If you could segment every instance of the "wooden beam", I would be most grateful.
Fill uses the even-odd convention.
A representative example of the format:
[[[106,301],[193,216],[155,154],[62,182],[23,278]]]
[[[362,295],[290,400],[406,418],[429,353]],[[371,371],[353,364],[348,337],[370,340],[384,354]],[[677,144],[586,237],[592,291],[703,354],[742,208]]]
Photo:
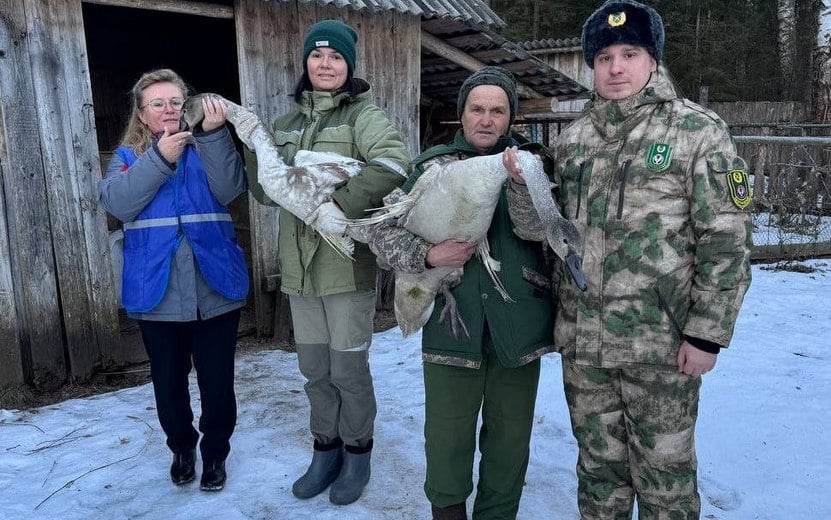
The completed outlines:
[[[738,144],[783,145],[802,146],[827,146],[831,145],[831,137],[788,136],[761,136],[735,135],[732,140]]]
[[[800,258],[810,258],[825,257],[831,255],[831,242],[820,242],[816,243],[790,244],[754,245],[751,251],[751,260],[760,262],[765,261],[776,261],[785,259]]]
[[[428,50],[449,60],[471,71],[477,71],[487,65],[459,49],[448,44],[426,31],[422,30],[421,36],[422,42],[422,46]],[[522,96],[534,99],[539,99],[545,97],[524,84],[517,82],[517,92]]]
[[[234,18],[234,7],[215,4],[204,3],[186,0],[82,0],[83,3],[95,4],[118,7],[122,7],[188,14],[213,18],[230,19]]]
[[[547,114],[555,112],[558,104],[557,98],[551,97],[543,98],[527,100],[520,100],[519,105],[519,114],[538,114],[543,113]]]

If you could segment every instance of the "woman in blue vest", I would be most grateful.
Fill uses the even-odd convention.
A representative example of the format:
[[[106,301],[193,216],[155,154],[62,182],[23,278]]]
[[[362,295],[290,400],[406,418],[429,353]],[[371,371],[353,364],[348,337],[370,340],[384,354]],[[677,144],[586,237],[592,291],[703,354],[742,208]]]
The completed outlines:
[[[188,387],[188,374],[194,365],[203,408],[198,426],[203,438],[199,444],[203,465],[200,489],[207,491],[221,491],[226,480],[225,463],[236,421],[236,400],[234,390],[234,357],[240,310],[245,304],[249,286],[247,269],[227,205],[247,189],[244,168],[225,123],[225,106],[219,103],[204,102],[205,118],[200,131],[178,133],[180,113],[187,90],[182,78],[172,70],[162,69],[143,74],[131,90],[132,110],[121,145],[116,149],[103,180],[98,184],[101,205],[124,224],[122,303],[129,316],[138,321],[149,360],[159,420],[174,457],[169,476],[176,486],[194,481],[198,432],[194,427]]]

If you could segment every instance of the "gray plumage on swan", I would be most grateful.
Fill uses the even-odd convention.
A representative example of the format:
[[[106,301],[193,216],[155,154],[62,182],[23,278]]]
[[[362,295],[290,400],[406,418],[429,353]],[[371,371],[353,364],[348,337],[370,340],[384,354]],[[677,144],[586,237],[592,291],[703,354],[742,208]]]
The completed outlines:
[[[296,153],[293,166],[287,165],[282,159],[271,133],[254,112],[213,93],[203,93],[187,98],[182,108],[181,125],[186,129],[194,129],[204,118],[202,99],[210,96],[226,105],[226,118],[234,127],[236,134],[245,145],[256,153],[258,164],[258,179],[266,195],[281,207],[319,231],[322,238],[343,256],[350,257],[355,247],[350,237],[320,232],[318,228],[322,223],[316,211],[323,203],[331,200],[331,194],[340,186],[363,169],[364,164],[360,161],[334,153],[301,150]],[[341,215],[325,215],[325,218],[346,221],[346,216]]]
[[[477,243],[477,252],[503,298],[510,302],[510,297],[498,277],[499,262],[490,256],[487,234],[502,188],[509,177],[501,153],[434,165],[419,177],[408,194],[399,191],[398,199],[383,208],[386,212],[366,219],[351,221],[349,225],[372,224],[399,217],[398,225],[434,244],[451,238]],[[455,300],[449,290],[462,276],[464,270],[459,267],[436,267],[417,273],[396,272],[395,285],[395,311],[397,320],[405,336],[422,328],[431,315],[437,293],[442,292],[447,300],[441,319],[456,337],[467,336],[467,330],[455,307]],[[539,158],[527,151],[518,151],[517,158],[531,196],[532,203],[545,229],[547,242],[559,258],[563,259],[573,279],[581,290],[586,290],[586,281],[581,269],[581,238],[574,224],[563,217],[551,195],[550,184]]]

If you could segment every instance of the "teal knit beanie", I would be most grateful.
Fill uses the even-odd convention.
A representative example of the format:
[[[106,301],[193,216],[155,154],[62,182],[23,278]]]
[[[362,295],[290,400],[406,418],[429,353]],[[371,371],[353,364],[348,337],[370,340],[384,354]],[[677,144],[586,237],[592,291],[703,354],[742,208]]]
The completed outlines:
[[[339,20],[323,20],[310,27],[305,38],[303,53],[303,66],[306,71],[308,57],[314,48],[329,47],[341,54],[346,61],[349,72],[353,72],[355,68],[356,56],[356,45],[358,36],[354,28]]]

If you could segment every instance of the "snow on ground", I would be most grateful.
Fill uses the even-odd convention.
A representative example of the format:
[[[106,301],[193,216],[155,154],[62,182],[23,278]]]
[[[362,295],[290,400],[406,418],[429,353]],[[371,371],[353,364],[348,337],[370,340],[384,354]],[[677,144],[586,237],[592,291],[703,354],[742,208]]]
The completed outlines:
[[[239,355],[237,364],[238,422],[227,467],[230,479],[221,493],[201,493],[196,483],[177,488],[168,481],[170,456],[156,418],[150,384],[31,410],[0,410],[0,518],[7,520],[47,518],[74,519],[162,518],[167,519],[429,519],[429,507],[423,495],[423,390],[418,336],[403,340],[398,328],[376,335],[370,352],[379,403],[372,478],[363,497],[352,506],[331,506],[325,493],[307,501],[296,500],[289,491],[293,480],[303,472],[310,459],[307,404],[294,354],[270,350]],[[831,519],[831,366],[828,345],[831,334],[831,262],[814,260],[808,263],[822,270],[812,274],[770,271],[754,265],[754,279],[745,301],[731,348],[721,354],[716,370],[704,377],[697,438],[703,518],[723,520]],[[544,357],[530,464],[519,519],[577,519],[575,466],[576,452],[562,391],[559,357],[551,355]],[[198,398],[192,378],[193,400],[198,411]]]

